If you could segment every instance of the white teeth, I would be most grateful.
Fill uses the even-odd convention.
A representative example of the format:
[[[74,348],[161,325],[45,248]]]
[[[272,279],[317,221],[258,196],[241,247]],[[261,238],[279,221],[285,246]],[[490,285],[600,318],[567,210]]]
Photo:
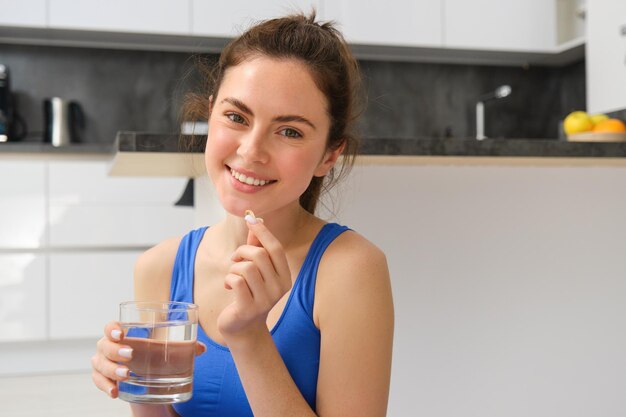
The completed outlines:
[[[247,176],[243,174],[238,172],[231,168],[230,172],[232,176],[241,182],[249,185],[262,186],[269,183],[271,181],[267,181],[258,179],[251,177],[247,177]]]

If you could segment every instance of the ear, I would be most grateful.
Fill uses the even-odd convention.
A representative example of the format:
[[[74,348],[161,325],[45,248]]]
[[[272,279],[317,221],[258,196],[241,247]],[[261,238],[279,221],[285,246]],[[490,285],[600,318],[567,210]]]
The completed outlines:
[[[330,149],[326,151],[322,160],[316,168],[313,176],[319,177],[323,177],[332,169],[345,147],[345,141],[336,149]]]
[[[210,119],[210,116],[212,112],[213,108],[213,95],[210,95],[208,99],[209,103],[208,104],[208,115],[207,120]]]

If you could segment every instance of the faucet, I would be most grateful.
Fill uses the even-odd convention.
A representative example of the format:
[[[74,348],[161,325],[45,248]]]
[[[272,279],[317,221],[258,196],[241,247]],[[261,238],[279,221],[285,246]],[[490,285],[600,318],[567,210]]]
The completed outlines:
[[[484,131],[484,102],[495,99],[498,99],[506,97],[511,94],[512,90],[509,85],[502,85],[497,88],[492,92],[487,93],[480,96],[476,104],[476,140],[482,140],[486,138]]]

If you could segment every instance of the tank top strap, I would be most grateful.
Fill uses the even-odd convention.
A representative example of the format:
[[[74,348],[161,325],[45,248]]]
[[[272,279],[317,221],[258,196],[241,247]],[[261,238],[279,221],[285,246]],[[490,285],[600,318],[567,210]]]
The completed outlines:
[[[202,227],[191,231],[182,238],[178,248],[174,264],[170,289],[170,300],[173,301],[193,303],[193,293],[194,269],[196,255],[198,247],[207,227]]]
[[[328,246],[343,232],[351,229],[346,226],[340,225],[336,223],[327,223],[322,228],[312,243],[304,262],[301,268],[299,276],[294,286],[294,290],[301,306],[312,320],[313,317],[313,311],[316,281],[319,264],[322,257]]]

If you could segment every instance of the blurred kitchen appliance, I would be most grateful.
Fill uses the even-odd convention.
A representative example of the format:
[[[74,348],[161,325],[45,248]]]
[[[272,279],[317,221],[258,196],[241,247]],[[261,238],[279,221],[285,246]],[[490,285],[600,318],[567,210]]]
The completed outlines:
[[[506,97],[511,94],[512,90],[509,85],[502,85],[497,88],[492,92],[487,93],[480,96],[478,101],[476,104],[476,140],[482,140],[487,138],[484,131],[484,102],[491,100],[498,99]]]
[[[4,142],[21,140],[27,133],[26,125],[24,121],[18,114],[16,110],[15,101],[14,97],[10,89],[10,84],[9,69],[4,65],[0,64],[0,142]]]
[[[75,101],[68,101],[54,96],[53,98],[45,99],[43,104],[44,110],[44,143],[50,143],[56,147],[69,145],[72,143],[76,143],[81,141],[80,133],[85,124],[83,110],[79,103]]]

